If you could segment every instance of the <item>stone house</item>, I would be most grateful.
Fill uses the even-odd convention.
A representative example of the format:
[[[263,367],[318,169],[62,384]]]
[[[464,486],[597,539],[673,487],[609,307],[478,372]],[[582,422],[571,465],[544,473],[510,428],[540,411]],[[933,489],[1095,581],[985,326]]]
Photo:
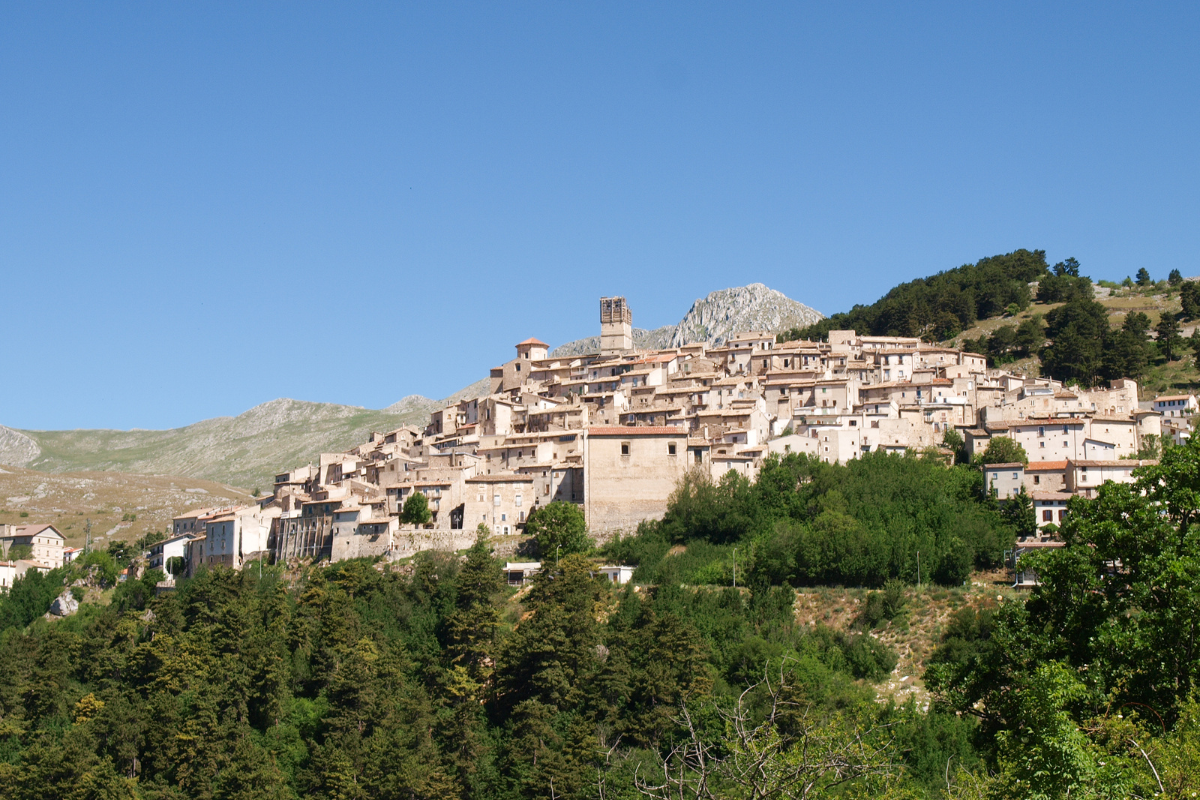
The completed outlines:
[[[590,530],[602,536],[620,530],[633,530],[643,520],[660,518],[665,514],[668,497],[688,469],[688,432],[681,427],[591,427],[587,432],[583,462],[584,492],[584,511]]]
[[[64,562],[65,537],[51,524],[26,524],[24,525],[0,525],[0,556],[8,561],[10,552],[13,547],[28,547],[30,551],[28,559],[48,569],[52,569],[62,566]]]
[[[465,525],[473,529],[481,523],[486,524],[495,535],[511,535],[523,532],[528,513],[537,505],[538,498],[534,486],[534,476],[520,474],[502,474],[498,475],[479,475],[466,481],[464,512]]]

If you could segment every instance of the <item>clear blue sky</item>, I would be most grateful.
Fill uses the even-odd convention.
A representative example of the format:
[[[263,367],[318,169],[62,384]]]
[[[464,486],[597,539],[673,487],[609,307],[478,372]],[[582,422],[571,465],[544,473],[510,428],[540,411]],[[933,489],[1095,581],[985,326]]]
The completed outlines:
[[[4,334],[0,423],[19,428],[174,427],[284,397],[382,407],[410,393],[444,397],[510,357],[514,343],[532,334],[552,344],[597,332],[597,297],[624,293],[640,328],[675,322],[708,291],[758,281],[829,314],[874,299],[895,283],[1020,247],[1045,249],[1052,261],[1075,255],[1093,278],[1119,279],[1145,265],[1155,277],[1200,274],[1200,4],[628,3],[11,3],[0,6],[0,293]]]

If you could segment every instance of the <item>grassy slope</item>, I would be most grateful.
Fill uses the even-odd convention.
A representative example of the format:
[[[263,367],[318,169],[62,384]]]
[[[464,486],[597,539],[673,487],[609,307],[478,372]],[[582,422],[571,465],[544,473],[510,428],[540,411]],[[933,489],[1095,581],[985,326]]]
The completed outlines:
[[[113,470],[130,473],[175,475],[212,480],[242,487],[266,489],[275,473],[313,461],[322,452],[341,451],[364,441],[371,431],[381,431],[412,423],[423,424],[428,420],[428,409],[416,409],[399,414],[325,404],[274,401],[265,412],[261,406],[235,418],[216,418],[178,429],[162,431],[123,431],[101,430],[58,431],[25,431],[43,450],[28,467],[50,472],[90,470]]]
[[[426,425],[431,411],[443,402],[413,396],[384,410],[280,399],[263,404],[239,416],[210,419],[181,428],[161,431],[131,430],[21,431],[36,441],[42,453],[23,466],[48,472],[109,471],[155,475],[173,475],[211,480],[248,489],[268,489],[276,473],[314,461],[322,452],[341,452],[365,441],[372,431],[382,432],[408,424]],[[452,397],[475,396],[487,389],[486,378],[455,393]]]
[[[1011,588],[1003,572],[975,574],[968,586],[949,589],[935,586],[924,586],[919,590],[909,586],[906,606],[897,618],[881,625],[869,633],[896,651],[900,659],[891,675],[877,686],[877,694],[881,702],[891,698],[900,704],[911,697],[922,706],[928,706],[929,696],[922,679],[928,660],[938,645],[946,624],[954,612],[965,607],[977,608],[991,607],[1021,596]],[[821,587],[797,590],[796,610],[797,620],[804,625],[823,625],[841,631],[850,630],[866,599],[869,590]]]
[[[177,477],[134,475],[111,472],[48,473],[8,466],[0,468],[0,524],[52,523],[66,537],[68,546],[83,546],[86,521],[91,519],[93,540],[103,544],[108,541],[136,539],[150,531],[167,529],[173,516],[195,508],[243,503],[251,499],[244,492],[218,483]],[[136,516],[133,520],[123,519],[128,515]]]

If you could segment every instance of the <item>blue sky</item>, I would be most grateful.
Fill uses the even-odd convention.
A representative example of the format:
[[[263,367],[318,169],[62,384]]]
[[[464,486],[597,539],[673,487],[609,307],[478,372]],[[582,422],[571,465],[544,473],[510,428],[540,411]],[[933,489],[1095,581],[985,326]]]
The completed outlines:
[[[412,393],[443,397],[510,357],[514,343],[532,334],[552,344],[597,332],[597,297],[624,293],[641,328],[676,322],[697,296],[758,281],[827,313],[874,300],[895,283],[1021,247],[1046,249],[1052,261],[1074,255],[1093,278],[1119,279],[1145,265],[1157,277],[1200,274],[1200,8],[1199,4],[535,3],[468,4],[198,3],[10,3],[0,6],[0,316],[5,328],[0,424],[21,428],[170,427],[235,413],[278,396],[379,408]]]

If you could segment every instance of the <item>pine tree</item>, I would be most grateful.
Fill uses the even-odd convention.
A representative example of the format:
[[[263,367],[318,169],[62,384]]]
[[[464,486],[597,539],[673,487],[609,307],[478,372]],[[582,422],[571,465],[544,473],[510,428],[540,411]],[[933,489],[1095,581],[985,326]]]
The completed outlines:
[[[1025,538],[1034,536],[1037,532],[1037,521],[1031,498],[1023,485],[1019,491],[1005,502],[1002,513],[1005,519],[1013,528],[1019,537]]]
[[[1173,314],[1164,312],[1155,328],[1158,339],[1158,346],[1168,361],[1174,361],[1180,352],[1182,341],[1179,323]]]
[[[1180,297],[1182,308],[1182,314],[1185,319],[1192,320],[1200,317],[1200,284],[1194,281],[1185,281],[1180,288]]]

